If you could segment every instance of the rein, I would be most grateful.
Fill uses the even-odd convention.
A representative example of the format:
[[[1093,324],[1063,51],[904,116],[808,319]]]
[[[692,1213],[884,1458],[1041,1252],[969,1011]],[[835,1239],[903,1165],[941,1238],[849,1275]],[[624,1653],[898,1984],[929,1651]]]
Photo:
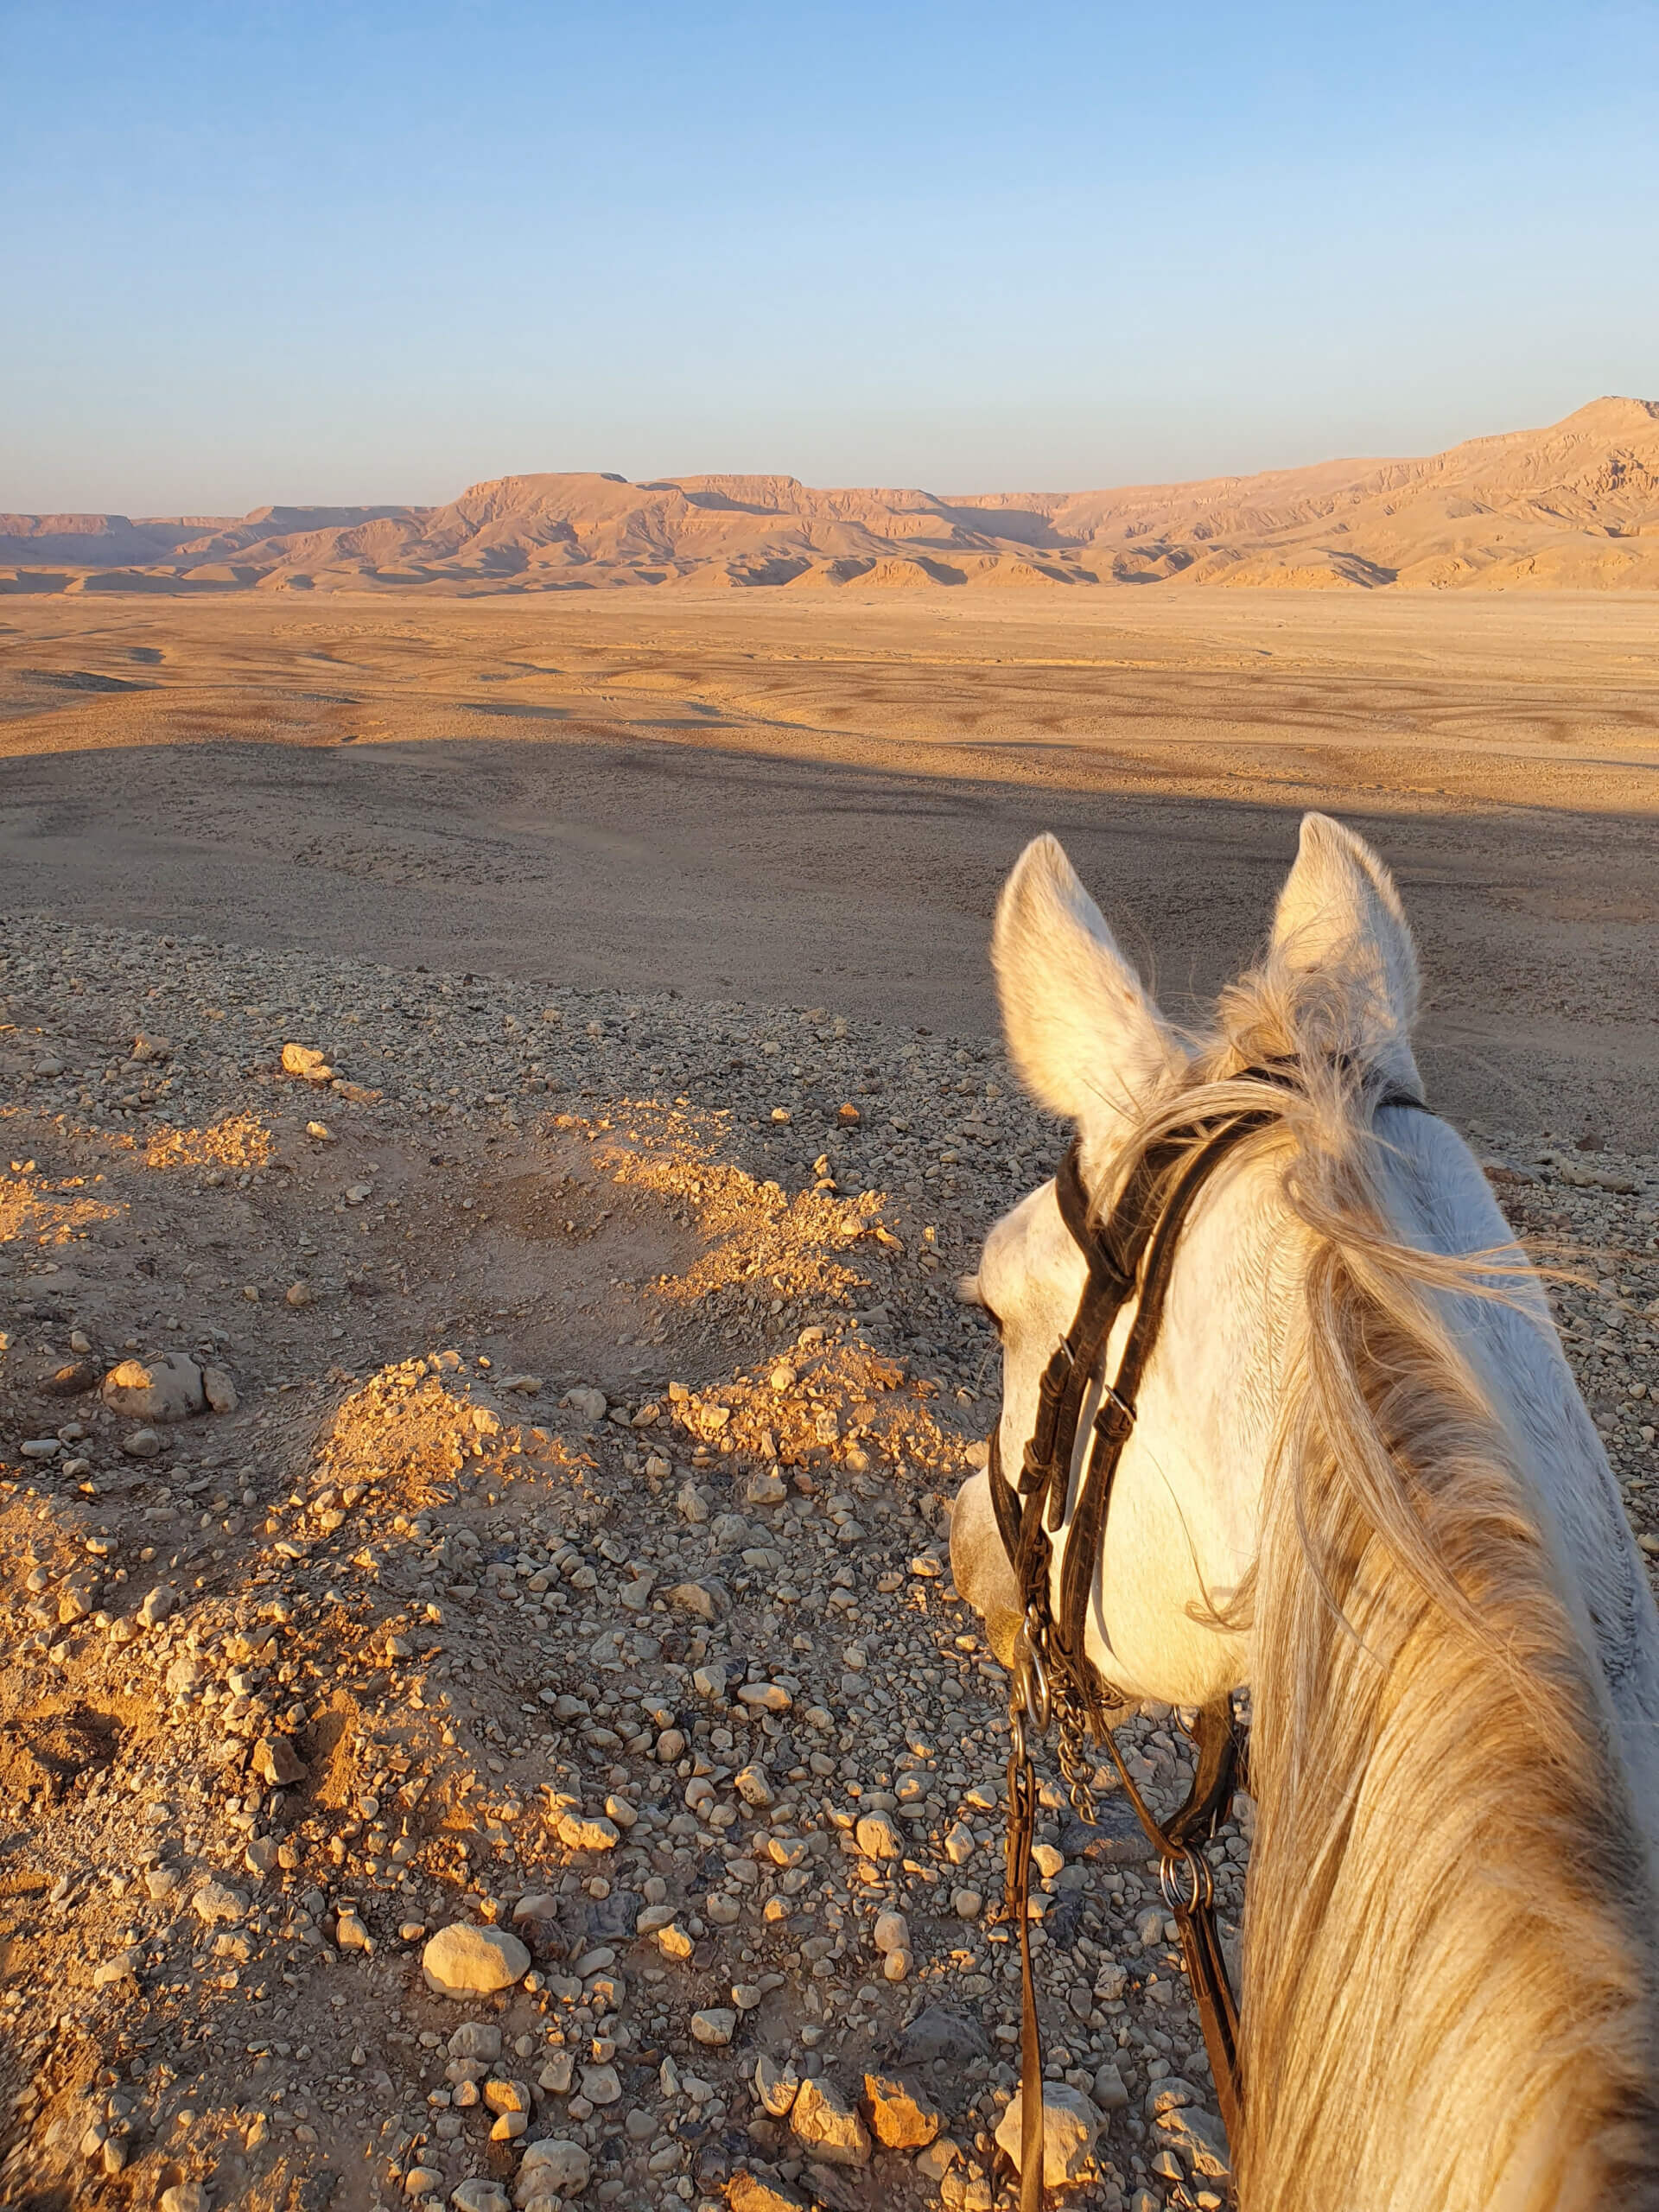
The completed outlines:
[[[1136,1418],[1136,1398],[1160,1325],[1180,1231],[1205,1185],[1241,1143],[1281,1118],[1279,1109],[1265,1106],[1166,1134],[1142,1149],[1107,1218],[1092,1218],[1075,1138],[1056,1173],[1056,1193],[1063,1218],[1089,1268],[1076,1318],[1046,1367],[1016,1489],[1003,1474],[998,1425],[989,1438],[990,1491],[1000,1534],[1014,1574],[1023,1614],[1011,1662],[1004,1912],[1017,1924],[1021,1978],[1020,2212],[1040,2212],[1044,2199],[1045,2125],[1041,2041],[1030,1944],[1029,1876],[1038,1790],[1027,1728],[1041,1736],[1054,1721],[1059,1770],[1079,1818],[1096,1824],[1086,1736],[1103,1743],[1160,1866],[1160,1888],[1177,1928],[1225,2128],[1236,2141],[1241,2116],[1237,2010],[1215,1920],[1213,1875],[1199,1847],[1226,1819],[1246,1748],[1226,1699],[1200,1712],[1195,1729],[1198,1764],[1185,1801],[1166,1821],[1155,1816],[1128,1771],[1111,1725],[1127,1702],[1102,1676],[1085,1650],[1088,1602],[1103,1551],[1114,1478]],[[1114,1323],[1132,1297],[1137,1306],[1115,1375],[1104,1379],[1080,1483],[1071,1495],[1083,1402],[1103,1368]],[[1375,1103],[1429,1111],[1419,1097],[1390,1085]],[[1289,1088],[1294,1068],[1247,1069],[1243,1076]],[[1054,1536],[1064,1536],[1059,1608],[1052,1606]]]

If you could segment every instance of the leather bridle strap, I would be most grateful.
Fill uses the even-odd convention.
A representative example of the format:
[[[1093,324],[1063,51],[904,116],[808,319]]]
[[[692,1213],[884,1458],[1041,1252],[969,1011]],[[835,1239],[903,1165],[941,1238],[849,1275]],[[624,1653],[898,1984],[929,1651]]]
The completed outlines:
[[[1278,1109],[1266,1106],[1157,1139],[1138,1156],[1106,1221],[1093,1219],[1074,1140],[1055,1177],[1061,1214],[1090,1270],[1077,1316],[1041,1376],[1034,1430],[1024,1450],[1017,1494],[1003,1477],[998,1427],[989,1439],[989,1485],[1000,1535],[1013,1567],[1023,1613],[1014,1656],[1005,1909],[1017,1919],[1022,1990],[1020,2212],[1042,2212],[1045,2133],[1040,2036],[1029,1939],[1029,1870],[1036,1815],[1036,1782],[1025,1725],[1046,1729],[1052,1705],[1061,1713],[1061,1764],[1075,1799],[1087,1800],[1087,1784],[1068,1759],[1067,1724],[1081,1717],[1106,1745],[1133,1808],[1160,1864],[1160,1886],[1177,1927],[1224,2125],[1235,2140],[1239,2131],[1238,2016],[1215,1918],[1213,1878],[1197,1844],[1217,1830],[1230,1808],[1241,1752],[1229,1700],[1198,1715],[1198,1764],[1185,1802],[1166,1823],[1157,1821],[1128,1770],[1107,1715],[1118,1699],[1086,1655],[1087,1607],[1103,1549],[1115,1474],[1136,1417],[1137,1395],[1160,1329],[1180,1232],[1201,1190],[1236,1146],[1280,1119]],[[1136,1311],[1114,1376],[1103,1382],[1084,1472],[1066,1538],[1058,1619],[1051,1607],[1052,1535],[1066,1524],[1080,1414],[1121,1310],[1137,1292]],[[1297,1079],[1294,1063],[1247,1069],[1243,1075],[1289,1090]],[[1429,1111],[1417,1096],[1389,1085],[1375,1105]]]

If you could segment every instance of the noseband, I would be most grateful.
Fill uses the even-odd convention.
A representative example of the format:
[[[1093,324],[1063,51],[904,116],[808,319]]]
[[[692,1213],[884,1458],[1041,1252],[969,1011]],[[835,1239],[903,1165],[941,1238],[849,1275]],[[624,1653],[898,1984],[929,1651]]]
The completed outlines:
[[[1074,1320],[1046,1368],[1016,1488],[1004,1477],[997,1426],[988,1445],[991,1498],[1023,1614],[1011,1662],[1006,1910],[1017,1926],[1022,1980],[1020,2212],[1041,2212],[1044,2139],[1041,2049],[1029,1940],[1028,1889],[1038,1795],[1027,1726],[1039,1734],[1056,1723],[1058,1764],[1075,1810],[1089,1825],[1096,1820],[1086,1736],[1103,1743],[1160,1865],[1161,1892],[1177,1925],[1224,2125],[1236,2141],[1240,2115],[1236,2005],[1215,1922],[1213,1879],[1199,1846],[1227,1818],[1244,1749],[1227,1700],[1198,1714],[1195,1777],[1179,1811],[1160,1823],[1128,1772],[1110,1725],[1125,1703],[1085,1652],[1088,1602],[1102,1556],[1114,1478],[1136,1417],[1136,1398],[1160,1329],[1180,1231],[1205,1185],[1242,1142],[1282,1118],[1282,1108],[1268,1105],[1173,1130],[1142,1148],[1106,1217],[1093,1217],[1074,1139],[1054,1179],[1062,1218],[1088,1264],[1088,1277]],[[1103,1378],[1080,1482],[1072,1491],[1083,1404],[1099,1374]],[[1104,1356],[1116,1319],[1132,1297],[1136,1309],[1115,1375],[1103,1379]],[[1290,1064],[1247,1069],[1238,1077],[1293,1090],[1299,1071]],[[1429,1110],[1415,1095],[1390,1085],[1378,1090],[1373,1107]],[[1054,1536],[1064,1541],[1058,1613],[1052,1604]]]

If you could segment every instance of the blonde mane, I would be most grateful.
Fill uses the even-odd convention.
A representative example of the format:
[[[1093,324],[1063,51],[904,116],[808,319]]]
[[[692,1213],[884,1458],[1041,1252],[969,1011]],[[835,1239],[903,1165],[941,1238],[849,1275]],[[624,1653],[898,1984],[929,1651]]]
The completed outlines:
[[[1271,1102],[1282,1118],[1259,1143],[1278,1170],[1302,1302],[1290,1329],[1281,1429],[1266,1478],[1250,1607],[1254,1642],[1251,1784],[1259,1808],[1245,1914],[1243,2012],[1243,2136],[1233,2149],[1242,2202],[1252,2212],[1535,2212],[1659,2206],[1659,2111],[1655,2096],[1656,1913],[1645,1858],[1592,1655],[1584,1648],[1548,1543],[1526,1458],[1453,1326],[1457,1300],[1504,1294],[1501,1261],[1442,1256],[1402,1243],[1383,1202],[1389,1160],[1360,1075],[1376,1062],[1339,989],[1272,962],[1223,997],[1219,1028],[1136,1131],[1136,1143],[1214,1114]],[[1278,1060],[1298,1065],[1290,1092],[1245,1072]]]

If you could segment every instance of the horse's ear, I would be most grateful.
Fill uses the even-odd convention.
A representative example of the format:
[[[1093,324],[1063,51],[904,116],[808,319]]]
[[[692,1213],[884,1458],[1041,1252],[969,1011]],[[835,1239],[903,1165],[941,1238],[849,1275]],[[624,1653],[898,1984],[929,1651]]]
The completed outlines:
[[[1419,982],[1415,947],[1392,875],[1365,841],[1329,817],[1310,812],[1302,820],[1298,855],[1278,899],[1272,933],[1270,963],[1296,973],[1317,973],[1344,991],[1359,1042],[1376,1064],[1410,1081],[1416,1076],[1408,1040],[1418,1005]]]
[[[1086,1125],[1107,1109],[1120,1115],[1135,1114],[1155,1084],[1179,1059],[1179,1049],[1055,837],[1043,835],[1027,845],[1007,879],[998,902],[991,950],[1009,1053],[1021,1078],[1039,1102],[1055,1113]]]

